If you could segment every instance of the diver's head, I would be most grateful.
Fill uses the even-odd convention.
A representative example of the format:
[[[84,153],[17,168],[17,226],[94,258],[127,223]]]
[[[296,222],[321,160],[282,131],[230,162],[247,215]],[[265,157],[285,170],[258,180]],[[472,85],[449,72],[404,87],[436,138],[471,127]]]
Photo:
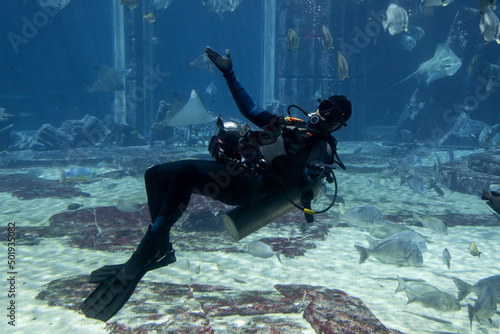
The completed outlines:
[[[328,132],[332,132],[338,130],[342,126],[347,126],[346,121],[350,118],[352,111],[351,101],[344,96],[340,95],[333,95],[328,98],[324,100],[319,100],[319,105],[311,120],[316,116],[315,120],[316,120],[315,124],[320,127],[324,130]]]

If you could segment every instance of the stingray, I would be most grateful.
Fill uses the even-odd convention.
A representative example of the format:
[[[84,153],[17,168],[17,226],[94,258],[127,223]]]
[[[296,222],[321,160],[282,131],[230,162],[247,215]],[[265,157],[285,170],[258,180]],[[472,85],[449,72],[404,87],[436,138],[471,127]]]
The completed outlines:
[[[92,67],[98,74],[98,79],[94,84],[87,88],[88,92],[99,91],[120,91],[125,89],[124,78],[129,74],[131,70],[122,68],[118,69],[113,68],[103,65],[96,65]]]
[[[210,123],[215,121],[215,117],[206,110],[197,91],[193,89],[187,102],[183,106],[179,108],[181,104],[180,96],[174,92],[174,98],[172,102],[172,105],[164,121],[167,126],[175,127],[176,126],[186,126]]]
[[[461,66],[462,62],[446,43],[439,43],[436,48],[433,58],[421,64],[416,71],[390,88],[392,88],[413,77],[416,77],[419,83],[425,82],[427,86],[434,81],[445,77],[454,75],[458,71]]]

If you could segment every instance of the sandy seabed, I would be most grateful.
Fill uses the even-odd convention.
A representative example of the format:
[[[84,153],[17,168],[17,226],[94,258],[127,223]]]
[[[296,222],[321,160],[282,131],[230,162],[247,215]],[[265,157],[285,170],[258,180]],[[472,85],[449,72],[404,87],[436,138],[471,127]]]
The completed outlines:
[[[275,258],[263,259],[241,253],[205,252],[188,252],[176,247],[177,262],[171,266],[148,273],[140,284],[145,284],[149,281],[189,284],[194,283],[231,286],[239,289],[258,290],[272,290],[275,284],[307,284],[342,290],[352,296],[360,298],[385,326],[406,333],[471,333],[466,304],[474,304],[475,297],[472,293],[461,302],[462,308],[456,312],[442,312],[414,303],[406,305],[407,299],[404,293],[395,293],[397,276],[424,280],[443,291],[456,295],[458,290],[450,277],[457,277],[471,284],[485,277],[500,274],[500,222],[497,226],[462,226],[450,227],[447,236],[422,227],[412,227],[418,232],[429,237],[422,267],[401,267],[385,264],[371,258],[359,265],[359,255],[353,245],[368,246],[364,232],[352,227],[332,227],[324,241],[314,241],[317,247],[294,259],[282,257],[282,265]],[[41,239],[39,246],[16,246],[16,327],[9,326],[7,316],[8,299],[7,264],[8,251],[5,243],[0,243],[0,253],[3,275],[0,294],[1,313],[0,333],[107,333],[104,323],[86,318],[83,314],[60,307],[48,306],[46,301],[34,299],[51,280],[77,275],[87,275],[94,269],[106,264],[123,263],[131,254],[88,250],[69,247],[63,238]],[[339,193],[345,201],[346,211],[362,205],[374,205],[385,215],[410,214],[431,215],[448,213],[474,215],[490,215],[494,224],[496,219],[491,210],[479,197],[445,190],[444,197],[432,192],[423,195],[413,192],[406,186],[401,186],[398,178],[381,178],[379,173],[353,173],[348,170],[335,173],[339,183]],[[53,198],[20,200],[5,192],[0,193],[1,229],[6,230],[9,222],[16,222],[16,226],[48,226],[48,220],[53,214],[64,211],[69,203],[78,202],[87,207],[112,205],[119,198],[138,203],[147,202],[142,178],[126,177],[119,180],[107,180],[81,185],[80,190],[90,193],[92,197],[64,200]],[[494,314],[492,324],[473,322],[473,333],[500,333],[499,316]],[[277,235],[269,235],[268,229],[263,228],[240,242],[242,246],[247,242]],[[442,263],[442,251],[447,247],[452,257],[450,270]],[[432,321],[403,311],[408,311],[450,321],[452,325]],[[43,168],[41,177],[57,180],[59,171]],[[471,256],[468,249],[473,240],[483,254],[480,258]],[[103,187],[112,181],[119,185],[110,192]],[[432,160],[424,160],[425,165],[432,166]],[[16,171],[2,170],[2,175]]]

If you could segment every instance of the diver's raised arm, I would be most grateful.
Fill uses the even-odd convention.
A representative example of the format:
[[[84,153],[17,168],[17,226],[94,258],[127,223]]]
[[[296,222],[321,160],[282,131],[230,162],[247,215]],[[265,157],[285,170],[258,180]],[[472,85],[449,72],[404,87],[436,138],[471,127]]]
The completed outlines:
[[[274,117],[274,115],[257,105],[241,85],[235,76],[229,50],[226,50],[226,57],[221,56],[220,54],[208,45],[205,50],[209,58],[214,64],[223,74],[229,89],[238,108],[243,116],[259,127],[263,127],[269,124]]]

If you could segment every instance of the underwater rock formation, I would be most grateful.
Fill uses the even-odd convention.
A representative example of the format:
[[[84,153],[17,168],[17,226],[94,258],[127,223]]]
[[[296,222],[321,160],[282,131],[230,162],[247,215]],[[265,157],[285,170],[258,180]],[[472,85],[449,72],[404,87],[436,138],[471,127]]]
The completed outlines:
[[[135,295],[114,318],[106,324],[108,330],[114,333],[138,333],[155,331],[173,333],[206,333],[229,332],[230,328],[239,333],[244,328],[246,333],[300,333],[311,328],[318,333],[392,333],[373,314],[360,299],[352,297],[342,291],[318,286],[281,284],[275,286],[275,290],[267,291],[256,290],[244,291],[230,287],[198,284],[187,285],[151,282],[145,282],[138,285]],[[93,285],[86,283],[88,276],[75,276],[55,280],[45,285],[45,289],[39,293],[36,299],[47,301],[49,306],[61,306],[71,310],[76,310],[85,297],[90,293]],[[225,321],[225,317],[240,315],[237,326],[234,321]],[[287,315],[286,319],[278,316]]]

